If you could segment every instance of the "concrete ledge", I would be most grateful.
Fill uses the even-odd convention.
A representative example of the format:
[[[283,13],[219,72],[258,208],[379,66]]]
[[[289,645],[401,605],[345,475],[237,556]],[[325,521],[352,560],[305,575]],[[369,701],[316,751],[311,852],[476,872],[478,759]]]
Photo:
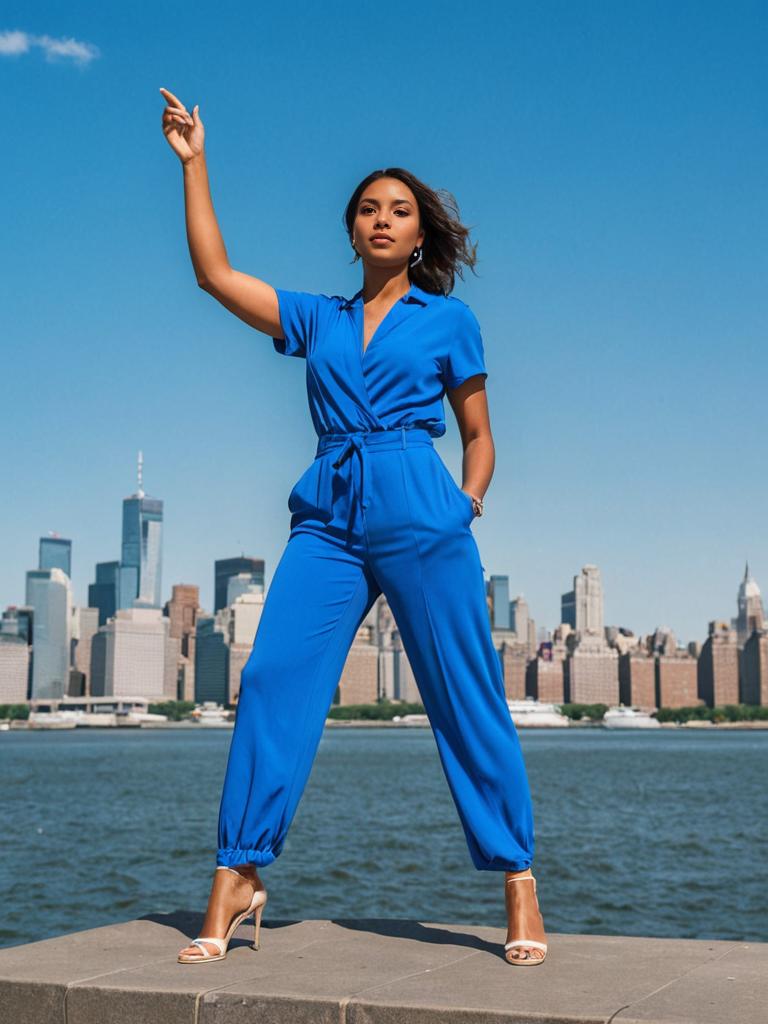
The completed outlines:
[[[768,1003],[768,943],[666,939],[550,933],[548,959],[540,966],[526,969],[510,966],[503,960],[503,928],[380,919],[297,921],[263,919],[260,951],[251,950],[252,924],[238,929],[226,961],[188,965],[176,963],[177,951],[197,934],[203,915],[183,911],[153,916],[0,950],[0,1019],[17,1024],[282,1024],[499,1024],[506,1021],[527,1024],[763,1024]]]

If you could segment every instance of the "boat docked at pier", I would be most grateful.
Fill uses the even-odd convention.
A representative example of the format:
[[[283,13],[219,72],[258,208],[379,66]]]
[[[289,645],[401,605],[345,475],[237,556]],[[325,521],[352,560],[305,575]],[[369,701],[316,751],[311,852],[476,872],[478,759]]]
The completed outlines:
[[[561,713],[559,706],[553,703],[541,702],[531,697],[527,697],[522,700],[506,700],[514,726],[526,728],[531,727],[568,727],[570,723],[569,718]]]
[[[638,707],[621,705],[611,707],[606,711],[601,724],[606,728],[659,728],[662,724],[646,710]]]

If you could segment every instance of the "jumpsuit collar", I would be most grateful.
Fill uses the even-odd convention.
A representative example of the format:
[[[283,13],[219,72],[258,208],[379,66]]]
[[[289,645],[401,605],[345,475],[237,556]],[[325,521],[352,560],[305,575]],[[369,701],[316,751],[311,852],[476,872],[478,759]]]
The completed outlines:
[[[417,302],[423,306],[428,305],[431,299],[436,297],[431,293],[427,292],[412,282],[408,290],[398,301],[406,303],[413,302]],[[341,304],[341,308],[346,309],[350,309],[358,304],[362,305],[362,300],[363,288],[361,287],[351,299],[345,299]]]

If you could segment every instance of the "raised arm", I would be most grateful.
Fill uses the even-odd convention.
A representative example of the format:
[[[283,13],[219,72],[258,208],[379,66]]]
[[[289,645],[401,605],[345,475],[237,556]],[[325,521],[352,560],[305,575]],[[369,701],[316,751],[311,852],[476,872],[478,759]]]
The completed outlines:
[[[191,259],[198,284],[234,314],[254,328],[272,337],[283,338],[277,295],[273,287],[260,279],[233,269],[230,264],[212,204],[204,147],[204,128],[196,104],[191,115],[176,96],[162,87],[161,92],[167,103],[162,119],[162,127],[167,140],[181,161],[183,169],[187,237]]]

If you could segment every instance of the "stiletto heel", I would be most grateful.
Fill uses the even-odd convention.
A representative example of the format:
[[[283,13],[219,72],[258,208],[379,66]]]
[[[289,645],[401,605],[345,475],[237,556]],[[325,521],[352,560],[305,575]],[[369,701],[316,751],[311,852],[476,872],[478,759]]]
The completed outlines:
[[[537,965],[543,962],[546,957],[547,949],[547,944],[535,940],[527,939],[518,939],[505,943],[504,948],[506,962],[516,966],[530,966]],[[543,951],[542,957],[535,957],[529,956],[525,959],[508,958],[506,952],[510,949],[517,947],[527,947],[539,949]],[[517,876],[507,879],[505,884],[512,882],[528,880],[533,880],[534,892],[536,896],[536,879],[532,874]]]
[[[259,950],[259,941],[261,918],[264,905],[263,903],[254,910],[254,943],[252,948],[255,950]]]
[[[264,889],[254,891],[249,907],[235,916],[224,938],[199,936],[191,941],[190,945],[196,945],[201,951],[200,955],[179,953],[177,959],[179,963],[188,963],[207,962],[226,959],[229,943],[233,934],[242,922],[252,915],[254,916],[254,945],[250,948],[259,949],[259,935],[262,911],[267,900],[267,893]],[[205,942],[213,945],[219,950],[218,954],[213,954],[203,945]],[[216,870],[229,870],[239,874],[235,869],[218,865]]]

